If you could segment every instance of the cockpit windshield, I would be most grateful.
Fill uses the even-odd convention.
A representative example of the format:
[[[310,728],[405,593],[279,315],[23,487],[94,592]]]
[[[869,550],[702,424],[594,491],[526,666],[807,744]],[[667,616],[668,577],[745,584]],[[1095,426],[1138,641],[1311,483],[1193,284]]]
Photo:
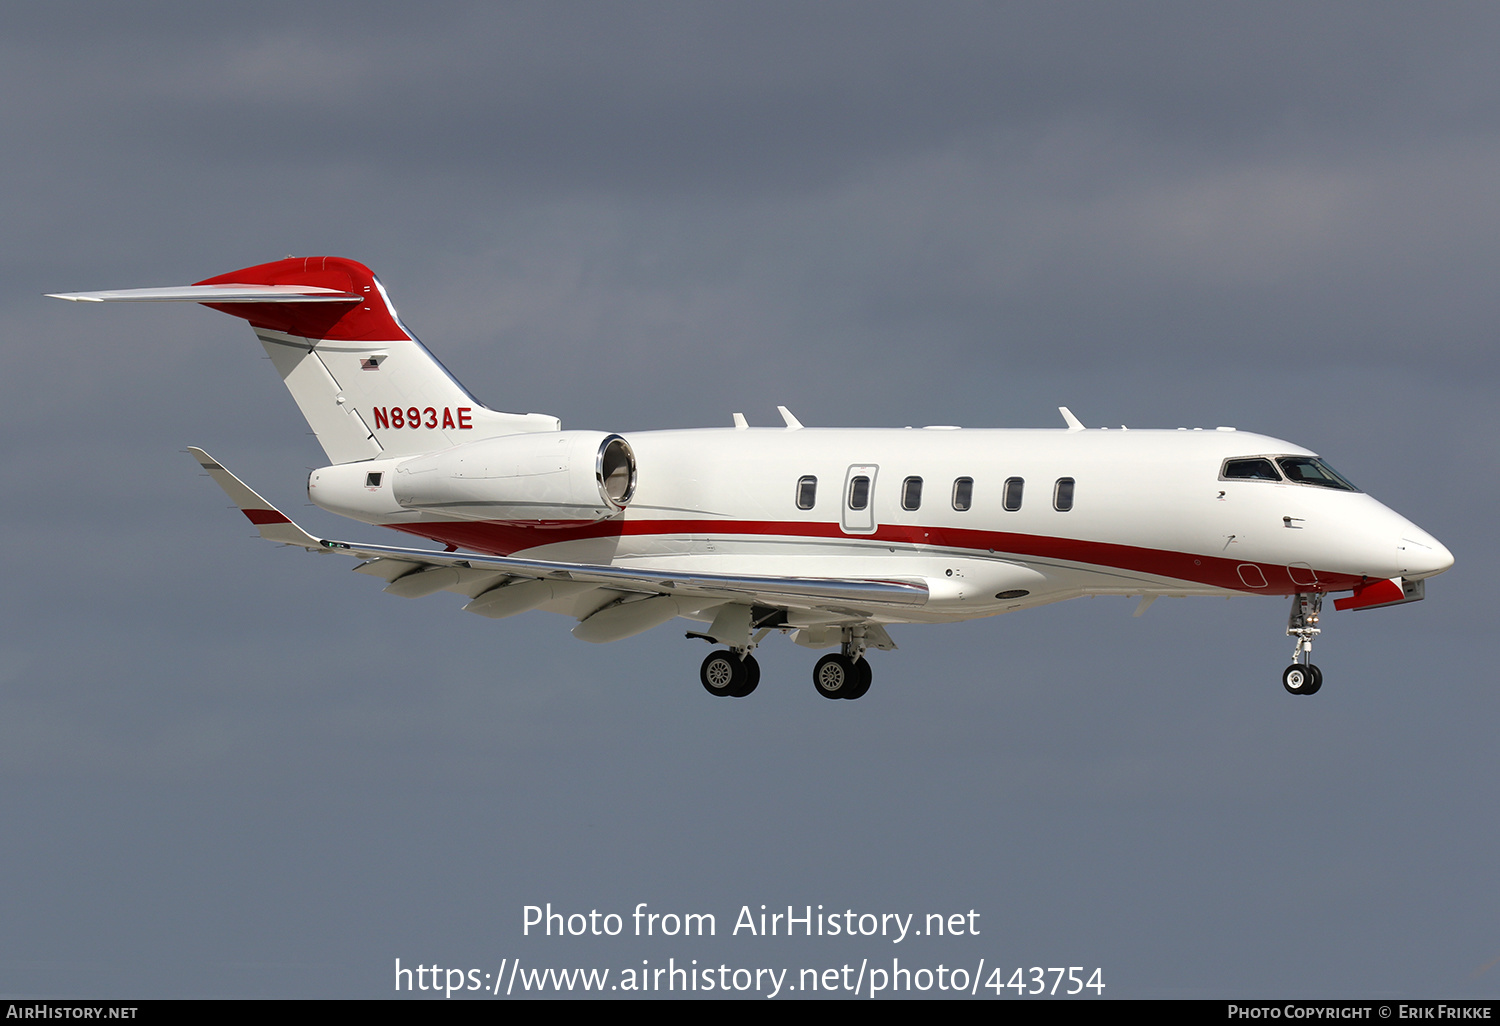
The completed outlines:
[[[1270,460],[1263,457],[1232,459],[1225,462],[1221,476],[1226,479],[1237,480],[1266,480],[1279,482],[1281,478]]]
[[[1320,458],[1299,456],[1247,456],[1224,460],[1220,475],[1221,480],[1255,480],[1281,483],[1282,481],[1346,491],[1359,492],[1355,486]]]
[[[1290,482],[1356,492],[1360,490],[1320,458],[1287,456],[1278,458],[1277,462]]]

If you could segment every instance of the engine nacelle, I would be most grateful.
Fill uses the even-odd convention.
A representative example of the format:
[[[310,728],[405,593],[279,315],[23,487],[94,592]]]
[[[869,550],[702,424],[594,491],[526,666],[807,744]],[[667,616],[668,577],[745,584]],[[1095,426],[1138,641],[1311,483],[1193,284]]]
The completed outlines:
[[[405,509],[465,519],[532,522],[599,520],[613,516],[627,507],[636,485],[636,460],[630,447],[622,436],[597,432],[552,432],[505,436],[474,442],[397,463],[392,484],[395,501]]]
[[[617,434],[566,431],[509,435],[472,442],[405,460],[378,460],[327,467],[313,472],[309,479],[309,495],[316,504],[335,513],[375,521],[404,513],[421,512],[457,519],[533,523],[595,521],[614,516],[626,508],[635,490],[637,470],[634,454],[626,440]]]

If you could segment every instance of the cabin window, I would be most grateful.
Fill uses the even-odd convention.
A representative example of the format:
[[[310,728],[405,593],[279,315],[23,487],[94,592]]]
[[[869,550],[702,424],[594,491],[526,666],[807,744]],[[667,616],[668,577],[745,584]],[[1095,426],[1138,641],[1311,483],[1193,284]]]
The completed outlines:
[[[1220,477],[1227,480],[1266,480],[1279,482],[1281,478],[1271,460],[1263,458],[1226,459]]]
[[[955,480],[953,488],[952,505],[955,510],[966,511],[970,509],[972,505],[973,479],[969,477],[962,477]]]
[[[902,509],[909,511],[914,511],[920,508],[921,501],[923,478],[914,476],[905,479],[902,488]]]
[[[869,476],[859,475],[851,479],[848,501],[848,505],[851,510],[864,510],[869,505],[870,480]]]
[[[1359,491],[1354,485],[1335,471],[1321,459],[1308,457],[1279,457],[1277,462],[1289,480],[1295,483],[1312,485],[1340,490]]]
[[[1024,484],[1024,479],[1019,477],[1011,477],[1005,481],[1003,489],[1003,508],[1007,511],[1018,511],[1022,504]]]
[[[1064,512],[1071,510],[1073,506],[1075,479],[1069,477],[1058,479],[1055,485],[1054,494],[1054,508],[1059,511]]]
[[[812,509],[815,505],[817,481],[816,476],[803,476],[797,481],[796,504],[799,509],[806,510]]]

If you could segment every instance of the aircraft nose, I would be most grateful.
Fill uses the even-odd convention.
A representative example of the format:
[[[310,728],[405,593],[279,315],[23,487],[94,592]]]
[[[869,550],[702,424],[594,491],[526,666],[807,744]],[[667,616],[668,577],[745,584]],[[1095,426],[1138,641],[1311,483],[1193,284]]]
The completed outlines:
[[[1446,547],[1424,531],[1417,530],[1404,533],[1397,543],[1398,557],[1403,566],[1401,577],[1424,578],[1444,572],[1453,566],[1454,558]]]

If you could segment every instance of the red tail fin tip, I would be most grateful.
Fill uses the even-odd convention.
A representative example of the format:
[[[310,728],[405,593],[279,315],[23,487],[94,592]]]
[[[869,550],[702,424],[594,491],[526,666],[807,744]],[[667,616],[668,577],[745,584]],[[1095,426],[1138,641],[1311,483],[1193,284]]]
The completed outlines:
[[[264,303],[204,304],[212,309],[246,319],[254,326],[307,338],[347,341],[390,341],[410,338],[400,324],[369,267],[347,258],[321,256],[285,259],[221,274],[193,284],[200,285],[308,285],[362,295],[366,300],[358,304],[329,303],[309,304]]]

